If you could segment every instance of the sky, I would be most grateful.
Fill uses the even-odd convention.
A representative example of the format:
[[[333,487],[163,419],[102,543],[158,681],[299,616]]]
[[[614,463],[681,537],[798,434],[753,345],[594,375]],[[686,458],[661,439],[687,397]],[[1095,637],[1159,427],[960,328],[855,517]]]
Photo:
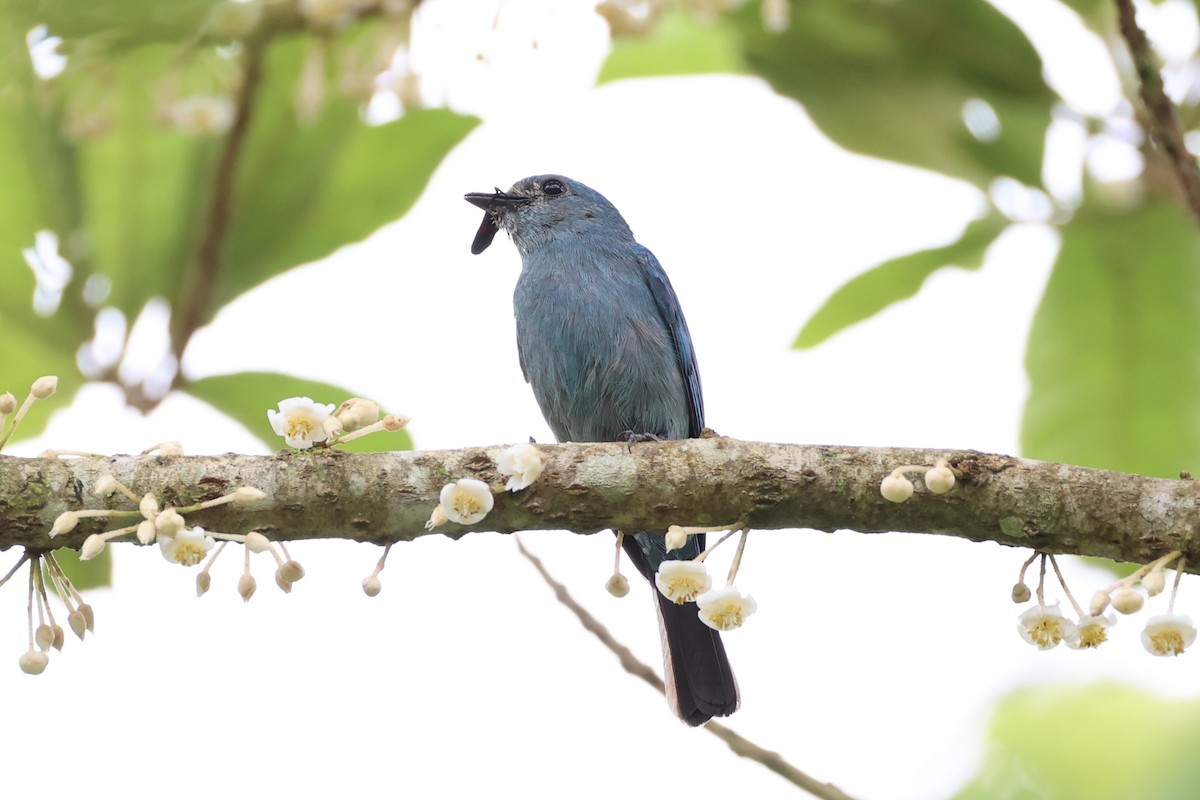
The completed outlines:
[[[942,270],[915,296],[808,352],[789,349],[802,323],[846,280],[887,257],[952,241],[983,206],[976,189],[935,175],[846,153],[820,136],[799,106],[752,77],[706,76],[591,85],[607,46],[607,30],[583,2],[431,2],[418,20],[411,57],[427,97],[486,119],[437,169],[417,206],[405,218],[327,259],[266,283],[234,302],[194,338],[182,364],[190,376],[272,368],[342,384],[414,419],[409,430],[422,450],[552,439],[518,367],[510,296],[521,262],[503,233],[480,257],[468,253],[480,212],[461,197],[546,171],[567,174],[605,193],[669,272],[695,339],[710,425],[723,435],[760,441],[1018,451],[1025,336],[1058,246],[1053,230],[1035,222],[1012,226],[992,248],[981,271]],[[504,536],[480,533],[456,542],[434,536],[394,547],[380,596],[369,600],[358,587],[378,559],[377,547],[343,542],[304,542],[290,549],[308,572],[289,597],[275,590],[266,556],[255,561],[260,590],[247,605],[235,594],[240,552],[218,561],[210,594],[194,599],[194,573],[132,546],[116,546],[115,589],[90,592],[98,623],[86,642],[70,641],[38,679],[21,675],[14,664],[24,648],[24,592],[13,583],[0,592],[0,666],[6,704],[0,749],[24,767],[5,774],[14,795],[51,786],[57,796],[119,787],[126,796],[363,795],[634,796],[794,797],[795,787],[674,719],[659,696],[621,671],[612,655],[581,629]],[[1139,645],[1142,617],[1120,621],[1109,645],[1095,652],[1037,651],[1018,638],[1009,590],[1028,552],[934,536],[801,531],[753,532],[737,584],[756,598],[760,611],[725,639],[744,699],[730,726],[818,778],[862,798],[927,798],[951,795],[979,767],[989,712],[998,700],[1023,685],[1115,679],[1183,698],[1200,690],[1191,652],[1179,660],[1151,659]],[[113,387],[87,386],[39,439],[10,449],[24,455],[52,447],[127,453],[173,438],[189,453],[268,452],[243,426],[178,395],[145,418],[125,409]],[[624,600],[606,595],[612,537],[539,532],[520,536],[582,603],[647,663],[662,666],[650,590],[638,581]],[[1077,109],[1115,107],[1117,82],[1098,42],[1049,1],[1005,0],[1007,13],[1028,15],[1053,83]],[[1066,116],[1056,143],[1067,166],[1050,181],[1069,197],[1083,159],[1095,170],[1121,170],[1121,141],[1085,145]],[[1063,568],[1077,596],[1089,597],[1108,575],[1068,559]],[[1190,609],[1197,588],[1187,580],[1179,607]]]

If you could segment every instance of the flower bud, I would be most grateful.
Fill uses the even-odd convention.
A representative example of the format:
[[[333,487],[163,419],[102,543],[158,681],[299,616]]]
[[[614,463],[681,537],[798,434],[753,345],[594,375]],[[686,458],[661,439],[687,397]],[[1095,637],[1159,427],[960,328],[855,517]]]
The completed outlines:
[[[154,520],[160,512],[160,508],[157,499],[153,493],[146,493],[139,504],[139,510],[143,517],[148,520]]]
[[[305,572],[302,566],[296,560],[287,560],[279,569],[283,577],[287,582],[292,583],[299,581],[305,576]]]
[[[53,644],[54,636],[53,630],[49,625],[41,624],[36,628],[34,637],[38,648],[45,653]]]
[[[681,526],[674,525],[669,527],[665,540],[665,545],[668,552],[676,550],[686,546],[688,538],[686,533]]]
[[[252,531],[246,534],[245,543],[246,548],[255,553],[262,553],[270,550],[271,544],[267,537],[260,532],[256,531]]]
[[[1144,604],[1144,597],[1139,593],[1129,588],[1123,588],[1116,593],[1112,600],[1112,607],[1119,612],[1123,614],[1133,614],[1140,610]]]
[[[196,587],[197,597],[199,598],[209,590],[211,585],[211,576],[209,572],[201,570],[196,577]]]
[[[116,478],[110,474],[106,474],[99,477],[96,481],[94,488],[94,493],[99,496],[103,497],[107,497],[113,494],[118,488]]]
[[[68,622],[69,626],[79,639],[82,641],[84,638],[86,630],[86,623],[82,614],[77,610],[69,613],[68,618]]]
[[[241,506],[254,506],[267,497],[266,493],[259,489],[249,486],[242,486],[234,491],[234,504]]]
[[[99,555],[104,549],[106,545],[106,540],[99,534],[92,534],[86,538],[80,550],[79,557],[80,561],[87,561]]]
[[[16,397],[10,392],[5,392],[0,397],[0,415],[6,415],[12,413],[16,408]]]
[[[362,586],[364,593],[369,597],[376,597],[380,592],[382,587],[380,579],[374,574],[363,579]]]
[[[137,525],[136,536],[140,544],[145,545],[150,545],[156,541],[158,533],[157,528],[154,522],[150,520],[144,520]]]
[[[880,490],[883,497],[891,502],[900,503],[904,502],[911,497],[914,491],[914,486],[904,475],[893,472],[882,480]]]
[[[1089,612],[1089,616],[1100,616],[1110,604],[1111,600],[1109,593],[1099,589],[1092,597]]]
[[[241,576],[237,585],[237,591],[244,601],[248,602],[256,591],[256,582],[252,575],[246,573]]]
[[[77,513],[73,511],[67,511],[62,513],[56,518],[49,535],[52,538],[69,532],[76,527],[80,519]]]
[[[343,432],[343,424],[336,416],[328,416],[322,422],[322,428],[327,438],[335,437]]]
[[[393,414],[388,414],[383,418],[384,428],[388,431],[396,431],[405,427],[412,420],[408,417],[403,415]]]
[[[157,534],[169,537],[174,537],[185,528],[186,524],[185,519],[172,507],[168,507],[157,515],[154,520],[153,524]],[[139,539],[141,534],[139,524]]]
[[[1164,590],[1165,586],[1165,578],[1161,569],[1157,569],[1150,572],[1142,578],[1140,582],[1150,597],[1156,596]]]
[[[284,592],[289,594],[292,590],[292,583],[284,578],[282,566],[275,571],[274,575],[276,584]]]
[[[52,626],[52,635],[51,646],[57,651],[61,652],[65,638],[63,628],[59,625],[56,624]]]
[[[341,404],[335,413],[336,417],[340,420],[345,430],[351,432],[367,426],[379,420],[380,408],[378,402],[361,398],[351,398]]]
[[[92,607],[86,603],[81,603],[78,608],[79,611],[82,615],[88,632],[94,632],[94,613]]]
[[[48,663],[48,657],[45,653],[30,649],[20,657],[19,662],[20,669],[27,674],[35,675],[41,674],[45,669]]]
[[[56,391],[58,380],[57,376],[44,376],[37,379],[33,384],[30,391],[33,396],[37,399],[45,399],[53,395]]]
[[[939,464],[925,473],[924,479],[926,486],[931,493],[938,494],[943,494],[951,490],[955,484],[955,477],[952,471],[944,462],[940,462]]]
[[[628,581],[625,576],[619,573],[614,573],[608,580],[605,585],[606,590],[613,596],[619,598],[626,596],[629,592],[630,588]]]
[[[181,443],[177,441],[168,441],[159,445],[158,450],[158,454],[162,456],[182,456],[184,453]]]
[[[1027,585],[1022,582],[1018,582],[1012,586],[1011,597],[1013,602],[1018,604],[1026,602],[1030,599],[1031,593]]]

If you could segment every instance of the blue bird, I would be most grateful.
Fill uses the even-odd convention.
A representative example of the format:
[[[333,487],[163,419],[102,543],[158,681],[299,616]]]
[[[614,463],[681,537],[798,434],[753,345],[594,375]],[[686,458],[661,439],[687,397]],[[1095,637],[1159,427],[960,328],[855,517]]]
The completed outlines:
[[[514,292],[514,305],[521,367],[546,420],[559,442],[599,442],[697,438],[704,426],[703,400],[693,345],[679,302],[664,270],[650,250],[637,243],[625,219],[605,197],[582,183],[557,175],[540,175],[518,181],[508,192],[468,193],[464,199],[486,211],[471,248],[476,255],[488,247],[501,226],[507,231],[522,257],[522,270]],[[695,603],[677,605],[656,590],[668,700],[674,712],[690,725],[701,725],[712,717],[732,714],[739,706],[738,690],[720,636],[699,619]],[[624,537],[624,548],[640,573],[652,583],[659,565],[666,559],[692,559],[704,549],[704,535],[690,536],[686,547],[667,554],[663,535],[640,533]]]

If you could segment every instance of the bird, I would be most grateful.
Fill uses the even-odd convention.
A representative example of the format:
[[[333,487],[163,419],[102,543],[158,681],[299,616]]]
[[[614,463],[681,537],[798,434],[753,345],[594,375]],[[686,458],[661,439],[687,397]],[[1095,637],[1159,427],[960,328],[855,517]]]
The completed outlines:
[[[664,269],[650,250],[638,243],[622,215],[602,194],[580,182],[558,175],[547,174],[523,178],[506,191],[466,193],[465,199],[486,212],[471,247],[472,254],[482,254],[502,227],[518,249],[523,265],[513,293],[519,362],[546,421],[559,442],[606,442],[698,438],[704,427],[704,407],[694,348],[681,306]],[[656,591],[667,699],[673,711],[690,726],[702,725],[714,716],[729,716],[740,706],[739,692],[720,634],[700,620],[695,602],[679,604]],[[623,548],[639,572],[653,585],[655,573],[665,559],[693,559],[706,547],[704,534],[690,535],[684,548],[667,553],[664,535],[642,532],[622,537]]]

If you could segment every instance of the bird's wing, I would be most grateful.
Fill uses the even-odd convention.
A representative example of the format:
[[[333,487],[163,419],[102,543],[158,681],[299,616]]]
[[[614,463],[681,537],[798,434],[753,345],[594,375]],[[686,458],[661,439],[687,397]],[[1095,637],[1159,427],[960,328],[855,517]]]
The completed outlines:
[[[689,437],[698,438],[704,426],[704,411],[700,379],[692,340],[677,297],[665,272],[652,252],[640,245],[635,246],[647,284],[650,289],[661,317],[672,337],[677,363],[687,392],[689,413]]]

